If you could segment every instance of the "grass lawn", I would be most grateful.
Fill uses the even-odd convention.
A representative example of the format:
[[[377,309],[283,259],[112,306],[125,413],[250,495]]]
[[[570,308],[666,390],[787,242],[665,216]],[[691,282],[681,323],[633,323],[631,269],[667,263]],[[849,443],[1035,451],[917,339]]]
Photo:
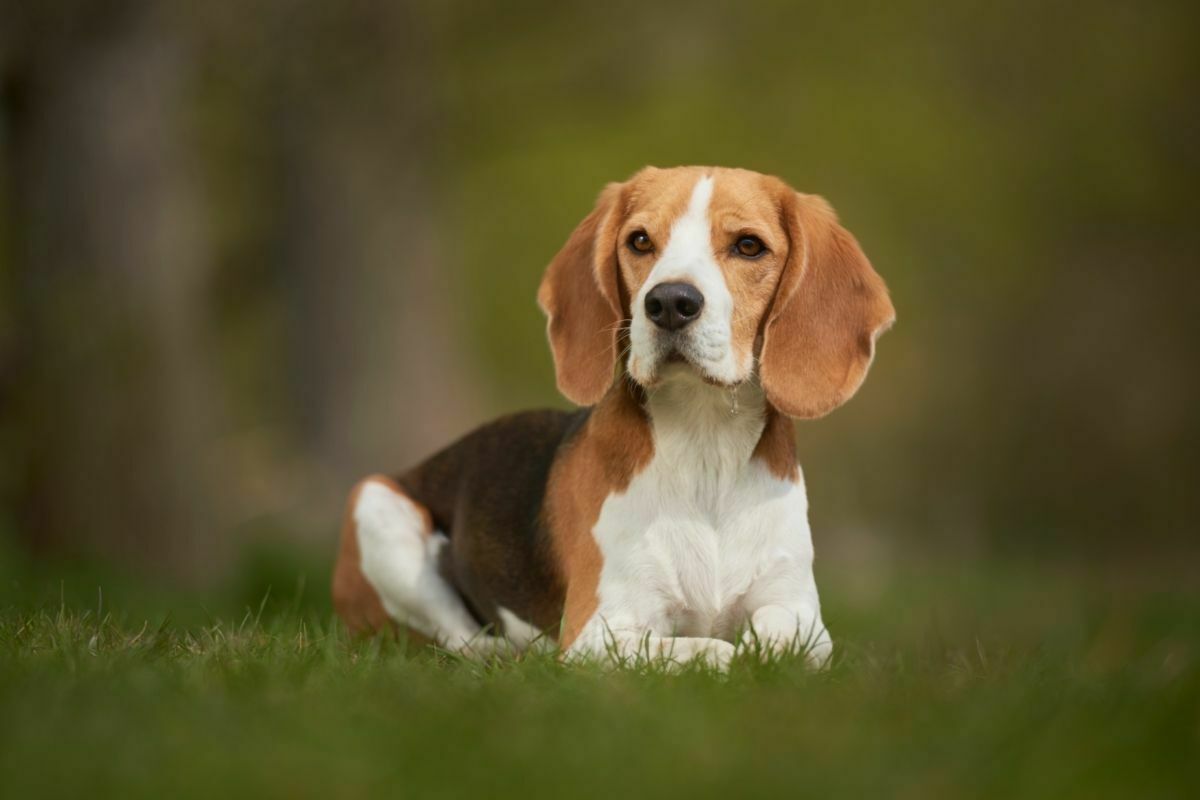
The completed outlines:
[[[1168,569],[979,563],[895,567],[869,578],[847,565],[818,565],[826,613],[837,647],[835,665],[824,674],[810,674],[797,662],[737,663],[726,678],[697,670],[672,675],[562,667],[550,656],[483,667],[390,639],[348,642],[329,612],[319,568],[302,584],[291,574],[253,605],[233,591],[201,599],[116,581],[99,592],[92,578],[13,568],[0,576],[0,796],[309,797],[439,796],[590,797],[660,796],[797,797],[833,792],[849,797],[1200,797],[1200,586],[1181,565]]]

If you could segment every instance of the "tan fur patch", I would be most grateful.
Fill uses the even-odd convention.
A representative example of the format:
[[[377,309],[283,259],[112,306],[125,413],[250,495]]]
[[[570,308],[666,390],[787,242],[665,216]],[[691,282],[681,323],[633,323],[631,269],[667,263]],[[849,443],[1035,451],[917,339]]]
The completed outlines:
[[[605,500],[610,494],[623,492],[632,480],[652,459],[653,441],[647,417],[628,382],[620,381],[594,409],[584,428],[559,457],[550,473],[544,513],[566,588],[566,594],[559,642],[563,650],[569,647],[598,606],[597,592],[603,559],[592,532]]]
[[[366,634],[391,628],[393,624],[386,612],[377,593],[367,580],[361,569],[361,555],[354,512],[363,488],[369,483],[381,483],[399,495],[405,494],[392,479],[381,475],[373,475],[359,482],[351,492],[344,514],[339,552],[332,579],[332,596],[335,609],[352,634]],[[432,521],[427,509],[414,502],[424,517],[425,525],[424,535],[431,535]]]
[[[714,253],[733,301],[732,344],[739,361],[751,353],[763,319],[774,298],[790,249],[790,243],[782,220],[780,191],[784,184],[776,179],[746,170],[722,169],[715,172],[713,197],[708,206]],[[767,251],[757,258],[748,259],[735,254],[736,241],[745,236],[754,236],[764,243]]]
[[[782,197],[792,251],[763,329],[760,375],[769,400],[790,417],[816,419],[847,401],[862,384],[873,358],[876,338],[894,322],[896,316],[885,285],[849,231],[839,225],[835,214],[824,198],[787,191]]]
[[[610,184],[601,194],[594,209],[577,227],[547,268],[538,292],[538,303],[547,316],[547,332],[555,365],[558,388],[565,396],[582,405],[590,405],[602,398],[612,382],[618,342],[627,304],[620,290],[616,264],[615,229],[622,214],[622,184]]]
[[[766,424],[751,458],[761,461],[778,479],[794,482],[799,479],[799,470],[796,457],[793,426],[790,420],[769,404],[766,413]]]

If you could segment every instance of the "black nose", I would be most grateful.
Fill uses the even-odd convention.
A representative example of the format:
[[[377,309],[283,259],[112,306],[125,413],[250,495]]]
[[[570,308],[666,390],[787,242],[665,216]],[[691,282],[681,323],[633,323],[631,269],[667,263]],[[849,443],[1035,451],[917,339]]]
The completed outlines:
[[[652,288],[645,297],[645,311],[650,320],[659,327],[669,331],[674,331],[684,327],[699,317],[704,303],[704,296],[694,286],[684,283],[662,283]]]

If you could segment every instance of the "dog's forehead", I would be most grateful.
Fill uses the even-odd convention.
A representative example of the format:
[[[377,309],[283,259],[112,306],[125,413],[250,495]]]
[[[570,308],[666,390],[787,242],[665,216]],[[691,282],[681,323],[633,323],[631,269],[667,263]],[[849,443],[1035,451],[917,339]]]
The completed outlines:
[[[707,177],[712,179],[712,193],[707,205],[708,217],[717,223],[727,220],[755,223],[769,222],[778,216],[778,179],[748,170],[704,167],[677,167],[666,169],[648,168],[631,178],[628,189],[628,216],[639,221],[656,222],[668,226],[688,211],[693,193],[701,180]]]
[[[709,216],[716,224],[735,225],[741,224],[756,225],[769,225],[779,219],[782,182],[769,176],[745,170],[728,169],[720,171],[714,184],[713,196],[709,206]]]

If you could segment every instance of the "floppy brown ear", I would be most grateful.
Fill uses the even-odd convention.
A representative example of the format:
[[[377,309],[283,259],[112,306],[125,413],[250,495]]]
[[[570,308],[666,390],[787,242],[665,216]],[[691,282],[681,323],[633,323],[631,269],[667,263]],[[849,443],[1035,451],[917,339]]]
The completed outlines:
[[[875,272],[853,236],[838,223],[834,211],[821,197],[788,192],[782,207],[792,246],[764,330],[759,374],[768,399],[786,415],[797,418],[821,417],[850,399],[862,383],[873,358],[876,338],[894,322],[895,313],[882,278]]]
[[[613,382],[621,322],[624,317],[619,286],[615,237],[620,223],[618,207],[623,184],[609,184],[601,194],[593,211],[580,223],[548,266],[538,291],[538,302],[548,317],[547,329],[556,370],[557,386],[566,397],[579,405],[592,405],[600,400]]]

